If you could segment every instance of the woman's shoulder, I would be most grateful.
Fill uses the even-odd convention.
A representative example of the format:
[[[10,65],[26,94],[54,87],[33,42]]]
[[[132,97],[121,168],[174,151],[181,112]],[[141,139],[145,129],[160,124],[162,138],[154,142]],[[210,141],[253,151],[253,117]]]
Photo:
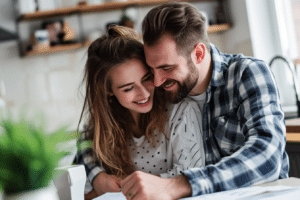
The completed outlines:
[[[169,118],[169,121],[173,121],[177,119],[180,119],[183,115],[188,114],[193,114],[190,112],[200,113],[200,110],[198,105],[196,101],[189,97],[187,97],[180,101],[180,102],[175,104],[171,104],[167,105],[167,110]]]

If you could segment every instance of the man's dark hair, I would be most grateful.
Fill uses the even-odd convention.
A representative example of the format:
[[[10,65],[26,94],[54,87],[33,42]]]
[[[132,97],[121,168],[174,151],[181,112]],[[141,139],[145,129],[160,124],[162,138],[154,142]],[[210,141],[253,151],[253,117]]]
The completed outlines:
[[[206,19],[199,11],[196,7],[188,3],[180,2],[169,2],[156,7],[149,11],[144,19],[142,24],[143,36],[144,43],[149,46],[155,45],[156,42],[160,39],[162,35],[167,34],[171,34],[177,45],[177,50],[180,54],[187,55],[192,51],[197,43],[201,42],[205,45],[207,50],[210,51],[210,46],[205,23]]]

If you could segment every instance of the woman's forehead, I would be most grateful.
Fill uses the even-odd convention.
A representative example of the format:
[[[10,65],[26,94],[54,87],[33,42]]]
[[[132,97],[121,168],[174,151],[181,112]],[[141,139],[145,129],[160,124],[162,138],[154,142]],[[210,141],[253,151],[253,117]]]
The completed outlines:
[[[111,70],[110,74],[110,78],[113,84],[114,84],[118,87],[120,85],[129,83],[133,83],[137,81],[140,81],[149,71],[149,70],[140,60],[136,59],[131,59],[117,66],[113,69]]]

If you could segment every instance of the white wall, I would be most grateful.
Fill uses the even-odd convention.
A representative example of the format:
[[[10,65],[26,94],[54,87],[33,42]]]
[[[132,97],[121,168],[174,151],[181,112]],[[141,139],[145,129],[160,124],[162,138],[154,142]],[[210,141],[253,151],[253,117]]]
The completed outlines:
[[[6,93],[5,99],[7,103],[13,110],[12,110],[16,116],[22,111],[27,110],[30,116],[38,115],[41,111],[46,115],[47,122],[45,125],[48,130],[52,130],[62,125],[70,124],[70,129],[75,130],[79,118],[83,100],[78,93],[78,89],[82,76],[85,58],[86,49],[82,49],[77,51],[56,53],[49,56],[36,56],[20,59],[17,54],[16,41],[1,43],[0,51],[2,52],[0,58],[1,62],[0,69],[0,80],[4,80]],[[37,116],[33,119],[40,120],[40,117]]]
[[[247,9],[245,0],[229,0],[228,2],[228,6],[230,10],[230,14],[232,22],[233,25],[231,29],[227,31],[223,34],[223,44],[226,48],[226,52],[231,53],[242,53],[247,56],[253,56],[252,43],[250,35],[249,25],[247,13]]]
[[[5,100],[15,114],[25,109],[32,114],[42,112],[44,113],[48,121],[45,125],[48,130],[53,130],[62,125],[70,124],[70,131],[76,128],[82,108],[83,99],[78,92],[79,85],[82,78],[86,55],[87,48],[73,51],[60,52],[58,53],[21,58],[18,55],[17,45],[16,41],[0,42],[0,81],[4,81],[6,92]],[[223,33],[210,35],[211,42],[217,45],[221,51],[236,53],[242,52],[246,55],[251,55],[252,51],[247,17],[245,4],[245,0],[229,0],[230,11],[233,19],[233,25],[232,29]],[[121,14],[120,10],[98,14],[90,14],[83,17],[85,33],[95,30],[103,30],[107,22],[118,21]],[[12,12],[13,6],[10,0],[0,1],[0,14],[1,18],[0,25],[9,30],[14,31],[14,24]],[[207,13],[209,18],[213,18],[214,14],[214,4],[207,2],[199,2],[194,5]],[[32,24],[28,23],[21,24],[22,36],[24,39],[28,37],[28,30]],[[66,19],[70,24],[72,28],[76,29],[77,19],[72,17]],[[144,18],[150,7],[140,9],[140,19]],[[38,21],[34,25],[40,25]],[[140,25],[136,29],[140,31]],[[39,120],[41,117],[35,117]]]

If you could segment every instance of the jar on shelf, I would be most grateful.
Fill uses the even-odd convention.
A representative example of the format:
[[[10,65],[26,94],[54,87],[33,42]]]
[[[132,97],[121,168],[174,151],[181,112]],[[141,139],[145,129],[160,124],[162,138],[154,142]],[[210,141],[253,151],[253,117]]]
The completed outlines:
[[[39,29],[41,30],[36,30],[34,33],[35,44],[33,46],[33,50],[37,50],[35,51],[47,49],[51,46],[50,45],[49,34],[47,30],[45,29]]]

